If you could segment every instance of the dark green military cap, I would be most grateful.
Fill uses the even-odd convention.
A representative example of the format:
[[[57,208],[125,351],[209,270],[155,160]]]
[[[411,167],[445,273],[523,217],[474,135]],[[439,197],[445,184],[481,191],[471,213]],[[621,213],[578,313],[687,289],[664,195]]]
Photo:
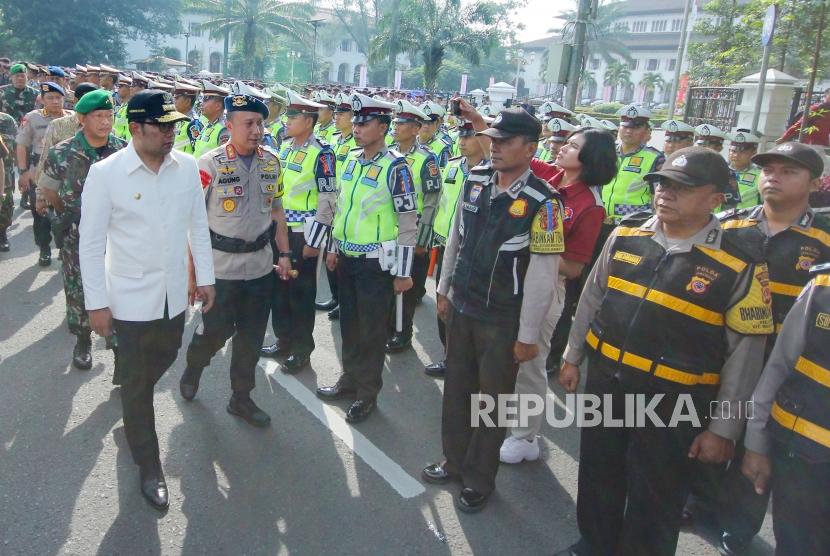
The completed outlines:
[[[111,94],[110,92],[102,89],[97,89],[84,94],[74,107],[75,111],[80,114],[85,114],[97,110],[112,110],[114,107]]]

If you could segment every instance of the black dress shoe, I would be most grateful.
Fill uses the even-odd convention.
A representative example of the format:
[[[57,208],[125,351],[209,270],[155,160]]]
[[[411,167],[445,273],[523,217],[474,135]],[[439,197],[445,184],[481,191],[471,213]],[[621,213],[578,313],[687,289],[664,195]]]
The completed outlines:
[[[333,401],[343,399],[354,399],[356,396],[356,390],[352,388],[343,387],[339,382],[332,386],[317,388],[316,393],[317,397],[325,401]]]
[[[251,425],[258,427],[264,427],[269,425],[271,420],[270,416],[258,407],[249,396],[240,396],[234,393],[229,402],[227,408],[228,413],[242,418]]]
[[[299,356],[295,354],[291,354],[280,366],[280,370],[286,374],[296,374],[306,368],[310,362],[310,356]]]
[[[21,209],[28,210],[30,209],[30,205],[28,200],[28,196],[24,195],[20,200],[19,205]]]
[[[87,336],[79,336],[73,351],[73,357],[72,362],[74,367],[80,370],[88,370],[92,367],[91,344],[91,339]]]
[[[444,360],[425,366],[424,372],[428,375],[433,377],[440,378],[444,378],[446,371],[446,364]]]
[[[51,262],[51,248],[47,246],[40,249],[40,253],[38,261],[39,266],[45,267],[50,266]]]
[[[427,466],[422,470],[422,478],[426,481],[433,484],[444,484],[453,481],[461,480],[458,474],[447,471],[445,467],[446,462],[441,462],[439,463],[434,463]]]
[[[324,303],[316,303],[315,305],[317,310],[322,311],[330,311],[338,306],[338,300],[332,299]]]
[[[290,355],[290,347],[285,343],[278,341],[270,345],[262,347],[260,352],[261,356],[266,357],[274,358],[287,357]]]
[[[461,491],[456,500],[456,505],[460,511],[468,513],[476,513],[482,510],[485,506],[489,497],[470,488],[464,487]]]
[[[327,314],[329,320],[339,320],[340,316],[340,309],[339,304],[338,306],[328,312],[328,316]]]
[[[411,346],[411,337],[407,337],[402,334],[396,332],[391,339],[387,341],[385,348],[385,353],[396,353],[404,351]]]
[[[376,403],[374,399],[367,400],[358,400],[353,403],[347,411],[346,416],[346,421],[350,423],[358,423],[367,419],[375,409]]]
[[[751,540],[742,539],[735,535],[725,530],[721,535],[720,542],[718,548],[719,553],[725,556],[738,556],[745,553]]]
[[[166,510],[169,506],[169,495],[165,479],[162,471],[160,465],[156,464],[145,465],[140,467],[140,480],[141,492],[144,498],[155,508],[159,510]]]
[[[200,379],[202,373],[202,369],[187,367],[184,372],[180,380],[180,391],[181,395],[185,400],[190,401],[194,399],[199,387]]]
[[[8,240],[6,231],[2,231],[0,234],[0,252],[10,252],[10,246]]]

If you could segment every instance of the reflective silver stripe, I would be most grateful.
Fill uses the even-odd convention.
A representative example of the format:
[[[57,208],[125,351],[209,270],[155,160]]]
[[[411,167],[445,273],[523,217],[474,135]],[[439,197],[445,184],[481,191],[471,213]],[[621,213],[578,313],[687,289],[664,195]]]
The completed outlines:
[[[529,232],[524,234],[518,235],[505,242],[499,249],[499,251],[516,251],[520,250],[529,245],[529,239],[530,241]]]
[[[535,200],[539,202],[543,202],[547,200],[546,196],[540,192],[529,186],[525,186],[522,191],[524,193],[531,197]]]
[[[411,276],[411,273],[414,255],[414,248],[410,246],[397,245],[397,257],[398,261],[397,276],[405,278]]]
[[[514,295],[518,295],[519,291],[519,283],[517,271],[518,258],[514,258],[513,263],[513,268],[514,290]]]

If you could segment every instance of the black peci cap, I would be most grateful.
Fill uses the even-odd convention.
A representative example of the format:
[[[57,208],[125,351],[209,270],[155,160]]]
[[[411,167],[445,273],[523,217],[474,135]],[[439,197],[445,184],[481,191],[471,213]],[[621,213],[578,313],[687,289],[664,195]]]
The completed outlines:
[[[171,93],[155,89],[146,89],[131,97],[128,102],[127,115],[128,122],[153,123],[170,123],[191,119],[175,110],[175,102]]]

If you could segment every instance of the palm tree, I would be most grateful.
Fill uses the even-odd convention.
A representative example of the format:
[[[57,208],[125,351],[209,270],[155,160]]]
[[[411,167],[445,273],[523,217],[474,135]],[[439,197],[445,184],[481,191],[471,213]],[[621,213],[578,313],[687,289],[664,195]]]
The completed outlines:
[[[631,70],[626,64],[617,60],[613,60],[608,66],[604,75],[604,84],[612,87],[611,94],[611,101],[614,101],[616,97],[616,91],[618,87],[630,85]]]
[[[597,83],[594,74],[591,72],[584,72],[579,81],[579,93],[577,96],[578,101],[584,98],[584,92],[589,89],[596,87]]]
[[[424,87],[429,90],[433,89],[444,64],[448,51],[453,51],[461,55],[471,64],[478,65],[483,55],[487,55],[501,34],[500,24],[505,22],[506,14],[493,3],[484,1],[462,5],[460,0],[398,0],[396,9],[385,13],[379,21],[378,32],[372,40],[370,50],[370,62],[375,63],[388,58],[392,67],[389,73],[394,74],[394,56],[399,52],[409,52],[413,58],[420,57],[423,63],[423,75]]]
[[[608,65],[618,57],[631,62],[630,51],[623,41],[630,35],[627,26],[618,26],[618,21],[622,16],[621,10],[624,2],[613,0],[606,2],[600,0],[596,15],[588,21],[585,46],[584,60],[590,59],[592,55],[598,54]],[[548,33],[559,33],[564,43],[573,44],[574,23],[578,17],[575,7],[560,13],[557,17],[567,22],[562,29],[550,29]]]
[[[267,45],[281,36],[305,43],[310,32],[310,26],[306,21],[313,13],[314,9],[310,4],[303,2],[272,0],[190,0],[187,9],[194,13],[207,15],[211,18],[197,26],[201,30],[207,30],[213,39],[233,37],[237,44],[242,60],[240,77],[250,77],[250,72],[265,55]],[[227,64],[227,54],[224,61]]]
[[[648,97],[650,92],[654,91],[655,93],[657,88],[664,89],[666,84],[665,81],[661,75],[655,72],[646,72],[638,84],[645,90],[645,98],[650,101]]]

